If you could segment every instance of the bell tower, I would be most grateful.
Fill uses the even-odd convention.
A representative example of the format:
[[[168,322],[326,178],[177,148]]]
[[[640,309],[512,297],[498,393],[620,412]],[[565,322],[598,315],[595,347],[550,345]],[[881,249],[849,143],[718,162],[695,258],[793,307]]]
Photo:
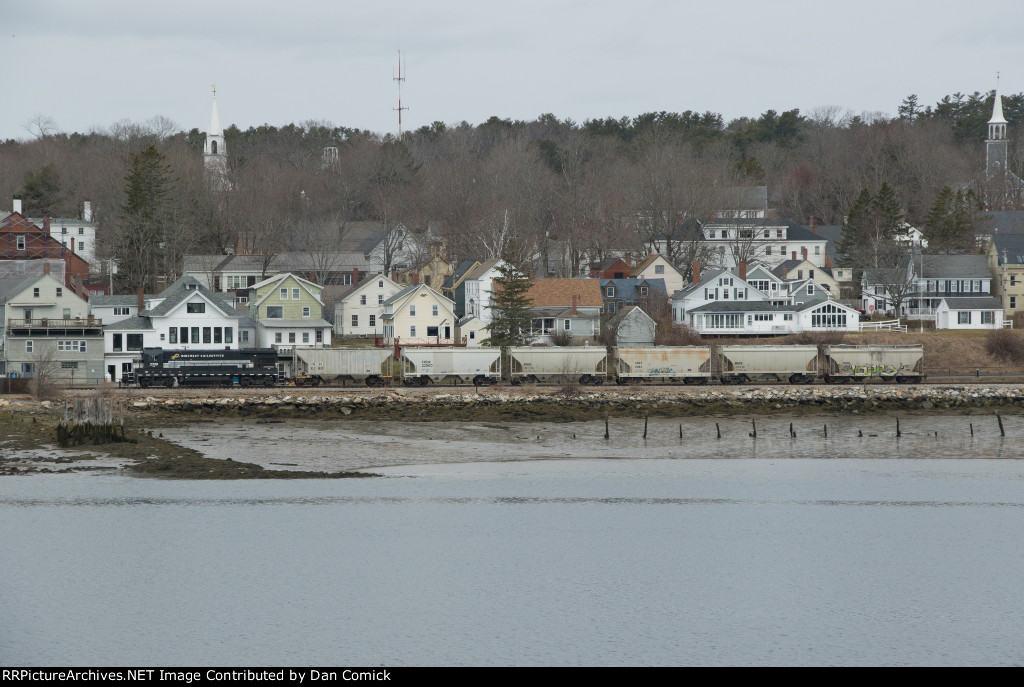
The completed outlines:
[[[986,170],[989,183],[995,183],[997,187],[1002,187],[1007,168],[1008,154],[1007,122],[1003,115],[1001,96],[999,92],[997,74],[997,87],[995,91],[992,117],[988,123],[988,137],[986,141]]]
[[[213,92],[212,110],[210,124],[207,131],[204,148],[204,167],[211,182],[222,184],[226,183],[227,167],[227,154],[222,127],[220,123],[217,105],[215,85],[211,85]]]

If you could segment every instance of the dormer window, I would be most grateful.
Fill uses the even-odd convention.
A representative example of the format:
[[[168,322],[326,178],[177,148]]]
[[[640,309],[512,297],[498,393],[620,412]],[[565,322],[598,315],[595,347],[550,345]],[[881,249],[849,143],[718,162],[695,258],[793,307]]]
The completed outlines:
[[[614,298],[615,296],[615,287],[610,285],[606,287],[606,297],[609,298]]]
[[[649,287],[645,286],[641,286],[640,285],[639,290],[641,296],[646,296],[648,295]]]

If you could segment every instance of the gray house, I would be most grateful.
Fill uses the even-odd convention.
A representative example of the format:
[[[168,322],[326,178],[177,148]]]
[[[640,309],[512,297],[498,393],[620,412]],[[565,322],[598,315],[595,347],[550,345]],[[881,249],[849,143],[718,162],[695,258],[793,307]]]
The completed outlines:
[[[612,333],[616,345],[624,347],[648,347],[654,345],[656,328],[656,322],[637,305],[627,305],[617,312],[605,325],[605,331]]]

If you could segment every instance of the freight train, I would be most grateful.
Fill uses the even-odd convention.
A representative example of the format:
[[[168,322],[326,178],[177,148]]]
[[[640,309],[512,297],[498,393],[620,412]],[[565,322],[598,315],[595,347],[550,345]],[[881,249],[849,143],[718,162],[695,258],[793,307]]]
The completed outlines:
[[[504,356],[497,348],[424,347],[407,346],[397,349],[371,348],[296,349],[294,384],[307,385],[361,383],[373,387],[400,382],[412,386],[451,384],[485,385],[501,381],[503,360],[509,367],[508,376],[512,383],[564,383],[567,379],[586,385],[617,383],[706,384],[713,381],[725,384],[776,382],[806,384],[821,380],[827,384],[874,380],[910,384],[924,379],[922,345],[809,345],[720,345],[675,347],[510,347]],[[168,351],[147,348],[136,367],[135,382],[141,386],[216,384],[250,386],[275,384],[279,379],[275,350],[203,351]]]

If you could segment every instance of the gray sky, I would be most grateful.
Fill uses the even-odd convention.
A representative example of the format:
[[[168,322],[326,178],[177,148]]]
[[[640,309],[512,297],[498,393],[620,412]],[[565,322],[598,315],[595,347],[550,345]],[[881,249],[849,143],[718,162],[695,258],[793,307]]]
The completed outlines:
[[[170,2],[103,0],[0,0],[0,93],[0,139],[30,137],[27,125],[36,114],[51,117],[62,131],[104,129],[121,120],[142,121],[160,114],[184,129],[207,127],[210,110],[210,85],[216,82],[221,123],[247,126],[318,120],[380,132],[397,132],[397,51],[404,54],[403,127],[406,131],[435,121],[479,123],[492,115],[528,120],[547,112],[576,121],[654,111],[715,111],[729,119],[797,108],[804,114],[832,104],[857,114],[877,111],[894,113],[903,97],[916,92],[922,104],[932,104],[946,94],[994,88],[997,69],[1004,94],[1024,91],[1024,1],[992,0],[972,5],[961,0],[859,0],[840,4],[830,0],[619,0],[518,0],[507,3],[453,0],[349,2],[345,0],[177,0]]]

